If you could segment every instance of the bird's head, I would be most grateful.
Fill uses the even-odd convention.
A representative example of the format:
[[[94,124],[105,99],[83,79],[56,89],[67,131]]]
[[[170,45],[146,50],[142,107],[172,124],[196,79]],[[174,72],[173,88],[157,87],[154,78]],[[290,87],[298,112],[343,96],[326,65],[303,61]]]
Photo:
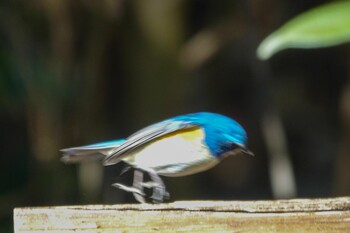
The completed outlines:
[[[219,140],[217,142],[218,147],[215,153],[216,156],[220,158],[224,158],[228,156],[240,154],[244,154],[254,156],[254,155],[249,149],[248,150],[246,145],[247,141],[247,138],[241,136],[243,135],[235,133],[229,132],[231,133],[220,132],[216,132],[221,136],[218,136]]]
[[[247,149],[247,135],[245,131],[241,125],[232,119],[222,115],[218,114],[208,113],[204,113],[206,117],[205,116],[205,121],[202,122],[205,130],[205,139],[206,143],[214,156],[218,158],[222,158],[230,155],[234,155],[242,153],[250,155],[254,154]]]

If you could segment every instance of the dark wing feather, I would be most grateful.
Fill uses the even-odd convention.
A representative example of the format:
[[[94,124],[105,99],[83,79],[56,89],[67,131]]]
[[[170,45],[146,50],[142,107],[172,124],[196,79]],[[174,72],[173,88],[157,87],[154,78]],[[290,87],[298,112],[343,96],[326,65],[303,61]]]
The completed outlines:
[[[149,126],[136,132],[126,139],[126,140],[123,144],[116,148],[104,159],[103,164],[106,165],[111,165],[115,164],[119,162],[124,158],[128,156],[128,152],[129,152],[145,144],[146,143],[163,136],[170,133],[183,129],[194,127],[198,126],[187,121],[177,120],[170,119],[170,120],[163,121]]]
[[[60,160],[66,163],[75,163],[84,161],[89,160],[101,160],[107,156],[111,150],[112,150],[125,142],[124,138],[119,140],[116,140],[88,145],[78,147],[68,148],[59,151],[63,152],[63,156]]]

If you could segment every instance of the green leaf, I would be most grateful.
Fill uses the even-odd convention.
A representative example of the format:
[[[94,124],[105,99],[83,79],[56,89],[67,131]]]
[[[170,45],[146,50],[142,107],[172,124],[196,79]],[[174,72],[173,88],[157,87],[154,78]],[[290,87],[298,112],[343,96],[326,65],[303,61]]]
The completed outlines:
[[[338,1],[332,3],[320,6],[310,10],[295,17],[285,24],[279,29],[268,36],[259,46],[257,50],[257,54],[258,58],[264,60],[269,58],[276,53],[284,49],[291,48],[311,48],[326,47],[336,45],[350,41],[350,1]]]

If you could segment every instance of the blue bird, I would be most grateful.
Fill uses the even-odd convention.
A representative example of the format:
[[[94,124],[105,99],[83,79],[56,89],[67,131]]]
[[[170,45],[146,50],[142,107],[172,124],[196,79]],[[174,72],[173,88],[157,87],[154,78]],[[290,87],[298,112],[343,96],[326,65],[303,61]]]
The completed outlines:
[[[152,198],[154,202],[160,202],[169,197],[169,195],[162,180],[159,175],[171,177],[185,176],[204,171],[209,169],[216,165],[223,159],[228,156],[242,153],[253,155],[246,147],[247,139],[246,133],[242,126],[232,119],[222,115],[207,112],[196,113],[178,116],[153,124],[138,131],[125,139],[118,140],[71,148],[61,150],[63,153],[62,161],[66,163],[73,163],[91,159],[103,159],[103,165],[107,166],[116,164],[122,161],[134,168],[134,175],[133,186],[129,187],[119,183],[113,184],[113,186],[132,193],[137,200],[142,203],[146,202],[145,197],[144,188],[152,188],[153,191]],[[152,181],[144,182],[144,173],[148,174]]]

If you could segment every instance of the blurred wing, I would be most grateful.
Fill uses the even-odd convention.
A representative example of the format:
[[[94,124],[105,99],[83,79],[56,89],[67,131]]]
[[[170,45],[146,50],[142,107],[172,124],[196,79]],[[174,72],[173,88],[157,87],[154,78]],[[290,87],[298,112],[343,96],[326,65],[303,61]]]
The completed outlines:
[[[90,160],[101,160],[106,157],[109,153],[110,151],[119,146],[125,142],[125,139],[119,139],[121,140],[116,140],[105,142],[99,143],[83,146],[63,149],[59,151],[63,152],[63,156],[61,157],[61,161],[67,163],[75,163]]]
[[[124,158],[128,156],[128,152],[129,152],[140,146],[144,145],[146,143],[168,134],[180,130],[199,126],[188,121],[176,120],[171,119],[169,120],[163,121],[159,123],[154,124],[138,131],[126,139],[125,143],[114,149],[110,152],[109,156],[106,157],[103,162],[104,165],[111,165],[115,164],[119,162]]]

